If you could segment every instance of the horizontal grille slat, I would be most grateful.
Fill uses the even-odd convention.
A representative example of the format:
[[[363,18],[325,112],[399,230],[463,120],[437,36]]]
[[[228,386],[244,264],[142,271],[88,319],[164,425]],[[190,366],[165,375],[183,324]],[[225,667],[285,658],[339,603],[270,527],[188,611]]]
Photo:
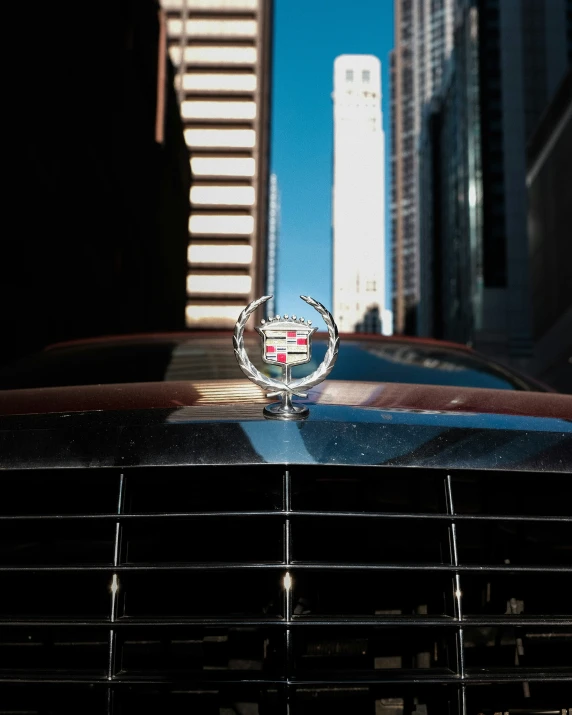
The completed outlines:
[[[488,564],[467,564],[459,565],[422,563],[418,564],[346,563],[337,564],[333,563],[290,563],[287,567],[291,570],[358,571],[378,571],[382,572],[405,571],[465,572],[518,573],[572,573],[572,566],[544,566],[540,565],[520,566]],[[74,572],[152,572],[171,571],[175,572],[194,571],[252,570],[271,569],[283,571],[286,563],[205,563],[165,564],[143,564],[133,565],[123,564],[115,567],[111,564],[37,566],[0,566],[0,572],[55,572],[59,573]]]
[[[29,684],[50,682],[55,684],[68,683],[79,683],[109,686],[152,684],[186,685],[235,684],[244,680],[244,671],[237,671],[235,676],[204,673],[197,675],[176,674],[170,677],[140,675],[139,677],[117,674],[111,683],[105,675],[96,676],[70,675],[59,677],[49,674],[22,678],[15,675],[7,676],[0,675],[0,683],[20,683],[25,682]],[[453,673],[448,674],[430,675],[418,671],[406,672],[395,671],[391,673],[379,675],[366,674],[350,677],[334,674],[330,677],[294,679],[292,684],[322,686],[330,684],[351,685],[390,683],[414,684],[419,682],[437,684],[460,684],[460,678]],[[468,684],[495,684],[509,681],[514,683],[531,682],[539,682],[570,683],[570,672],[563,669],[559,672],[551,672],[545,669],[522,669],[516,673],[491,669],[487,672],[468,673],[462,681]],[[286,684],[286,678],[277,679],[254,676],[248,678],[248,683],[279,686]]]
[[[304,518],[309,517],[321,519],[395,519],[451,521],[451,516],[446,514],[426,514],[383,512],[327,512],[309,511],[299,512],[283,510],[279,511],[250,511],[238,512],[234,511],[208,512],[175,512],[127,514],[77,514],[25,515],[0,516],[0,521],[52,521],[98,520],[120,522],[135,520],[152,521],[156,520],[190,518],[274,518],[281,519],[285,517],[292,518]],[[572,516],[491,515],[455,514],[455,521],[499,521],[554,522],[572,522]]]
[[[460,626],[489,627],[507,626],[516,627],[550,626],[572,626],[572,618],[494,617],[488,618],[471,618],[455,619],[451,617],[432,618],[428,617],[398,616],[387,618],[370,618],[370,619],[346,617],[342,620],[324,618],[316,619],[294,616],[288,623],[289,627],[324,626],[348,627],[377,626],[430,627],[439,626],[456,628]],[[113,621],[113,629],[145,626],[160,628],[168,626],[205,625],[284,627],[285,619],[281,617],[263,619],[242,618],[238,619],[212,618],[181,619],[163,618],[161,620],[125,618]],[[108,619],[104,620],[32,620],[12,620],[0,620],[0,627],[8,627],[21,628],[42,626],[59,628],[79,626],[89,628],[107,626],[112,622]]]
[[[128,685],[152,685],[195,686],[209,687],[215,685],[234,685],[240,683],[244,677],[242,673],[237,673],[235,678],[216,676],[203,675],[199,678],[170,678],[142,676],[138,677],[117,675],[112,682],[116,688]],[[410,685],[418,682],[443,685],[460,682],[454,675],[446,676],[420,676],[411,674],[405,675],[393,675],[382,678],[364,677],[351,679],[334,677],[330,679],[308,679],[303,681],[306,687],[312,685],[318,687],[331,684],[342,685],[376,685],[381,682],[390,683],[399,683]],[[61,683],[112,686],[105,676],[91,678],[82,676],[61,678],[46,675],[32,678],[26,678],[25,682],[29,684],[40,684],[44,683],[63,684]],[[262,679],[251,676],[248,683],[260,685],[280,687],[285,684],[285,680]],[[496,683],[503,678],[496,675],[478,677],[474,679],[474,683]],[[536,680],[540,681],[549,680],[553,682],[559,682],[565,680],[564,676],[545,677],[545,673],[536,673]],[[0,678],[0,683],[21,683],[22,679],[14,677]],[[518,678],[515,682],[534,681],[534,674],[524,673],[522,679]]]
[[[260,465],[238,468],[215,467],[43,470],[4,473],[7,497],[0,505],[0,666],[0,713],[42,713],[43,703],[58,702],[49,712],[72,712],[57,693],[77,692],[85,712],[117,713],[159,711],[168,703],[172,712],[267,712],[321,712],[353,712],[412,715],[421,703],[423,715],[474,715],[539,708],[567,707],[563,694],[572,686],[572,605],[569,597],[572,566],[572,514],[567,513],[568,476],[410,469],[387,467],[289,467]],[[540,483],[545,493],[536,501],[530,491]]]

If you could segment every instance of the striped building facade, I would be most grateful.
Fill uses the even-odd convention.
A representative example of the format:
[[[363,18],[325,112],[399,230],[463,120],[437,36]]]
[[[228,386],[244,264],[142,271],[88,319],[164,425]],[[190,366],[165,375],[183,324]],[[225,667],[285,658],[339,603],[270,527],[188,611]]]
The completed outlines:
[[[269,165],[269,134],[272,3],[267,0],[160,0],[165,14],[170,57],[176,68],[176,84],[193,179],[190,195],[191,212],[189,228],[186,323],[189,328],[227,328],[233,326],[242,306],[265,292],[267,263],[266,257]]]

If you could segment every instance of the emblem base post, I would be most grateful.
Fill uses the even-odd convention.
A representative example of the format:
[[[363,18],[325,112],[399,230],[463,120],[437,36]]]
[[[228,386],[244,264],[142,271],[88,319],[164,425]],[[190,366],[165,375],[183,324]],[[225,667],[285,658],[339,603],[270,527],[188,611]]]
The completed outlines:
[[[266,417],[271,419],[290,420],[297,420],[306,418],[309,413],[309,407],[302,405],[294,405],[292,401],[292,396],[291,392],[285,391],[280,394],[281,402],[265,406],[263,412]],[[284,382],[287,386],[291,379],[291,366],[284,364]]]
[[[305,419],[309,413],[309,408],[305,406],[294,406],[291,401],[288,394],[287,398],[290,403],[290,409],[283,402],[279,403],[275,403],[265,406],[263,412],[265,417],[272,419],[289,420],[294,420]]]

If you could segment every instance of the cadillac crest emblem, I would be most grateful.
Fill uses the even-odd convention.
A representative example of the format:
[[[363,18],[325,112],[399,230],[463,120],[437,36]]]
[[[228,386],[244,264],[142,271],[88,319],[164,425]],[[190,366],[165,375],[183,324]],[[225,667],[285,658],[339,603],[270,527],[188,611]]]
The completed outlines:
[[[249,304],[241,313],[235,327],[233,339],[234,352],[240,368],[251,381],[268,391],[267,397],[280,397],[281,401],[264,407],[264,415],[269,418],[290,420],[304,418],[310,413],[307,406],[293,404],[292,397],[297,396],[303,398],[307,397],[306,390],[322,382],[331,372],[338,356],[339,342],[338,330],[332,316],[322,304],[307,296],[299,296],[321,315],[328,329],[329,343],[323,362],[314,372],[303,378],[293,380],[291,376],[291,367],[308,363],[311,359],[311,339],[317,328],[311,326],[313,321],[291,315],[277,316],[261,321],[261,325],[255,328],[262,339],[262,359],[264,363],[283,366],[283,381],[269,377],[259,371],[248,358],[244,342],[244,330],[250,315],[273,296],[264,296]]]

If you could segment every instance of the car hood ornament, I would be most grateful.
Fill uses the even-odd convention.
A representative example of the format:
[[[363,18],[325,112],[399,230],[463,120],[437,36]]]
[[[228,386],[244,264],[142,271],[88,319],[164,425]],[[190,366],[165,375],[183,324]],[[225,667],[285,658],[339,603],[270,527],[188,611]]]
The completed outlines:
[[[268,377],[260,372],[249,359],[244,345],[244,330],[250,315],[273,296],[263,296],[249,304],[241,313],[236,324],[233,337],[234,352],[240,368],[251,381],[268,391],[267,397],[280,397],[281,402],[268,405],[264,408],[264,415],[269,418],[290,420],[304,418],[310,413],[306,405],[295,405],[292,401],[293,396],[307,398],[306,390],[322,382],[331,372],[338,356],[339,342],[338,330],[331,314],[322,304],[307,296],[299,296],[321,315],[327,327],[329,335],[329,343],[323,362],[314,372],[303,378],[292,380],[291,373],[292,366],[308,363],[311,358],[311,337],[316,330],[311,322],[295,316],[278,316],[262,321],[261,326],[256,328],[263,340],[262,359],[267,364],[279,365],[283,366],[283,381]]]

